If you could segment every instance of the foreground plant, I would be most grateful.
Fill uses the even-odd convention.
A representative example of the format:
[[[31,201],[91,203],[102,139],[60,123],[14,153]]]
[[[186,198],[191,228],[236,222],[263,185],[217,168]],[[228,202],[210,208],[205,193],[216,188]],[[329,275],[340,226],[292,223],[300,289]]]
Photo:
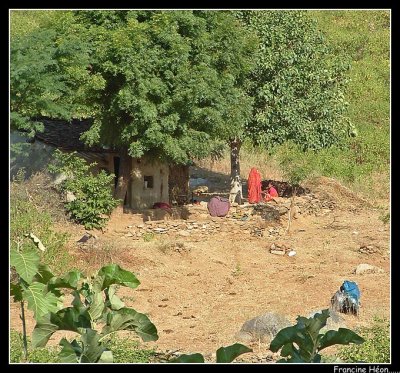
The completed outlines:
[[[298,363],[317,363],[321,362],[321,356],[319,352],[327,347],[337,344],[346,345],[351,343],[360,344],[364,342],[364,339],[354,332],[346,328],[339,328],[338,331],[331,330],[324,333],[320,333],[321,329],[326,326],[326,322],[329,316],[329,310],[326,309],[310,318],[298,316],[296,325],[282,329],[278,333],[272,341],[270,345],[270,351],[277,352],[281,349],[280,355],[285,359],[281,359],[277,362]]]
[[[11,284],[11,294],[16,302],[21,302],[21,317],[23,325],[24,353],[25,360],[27,360],[27,349],[24,305],[26,301],[28,306],[34,313],[34,317],[37,322],[32,335],[32,348],[44,347],[55,332],[61,330],[73,331],[79,334],[79,338],[69,341],[64,337],[60,342],[62,349],[59,355],[60,361],[66,363],[80,362],[84,363],[113,362],[112,352],[108,348],[105,338],[112,333],[122,330],[134,331],[144,341],[154,341],[158,339],[157,330],[147,316],[125,306],[116,294],[116,285],[124,286],[135,289],[140,283],[134,274],[121,268],[116,263],[102,267],[95,276],[85,277],[80,271],[72,271],[61,277],[54,276],[46,265],[41,264],[39,255],[33,251],[11,250],[11,264],[16,273],[16,277]],[[70,289],[72,297],[71,306],[63,307],[64,296],[60,289]],[[40,242],[35,236],[38,247]]]
[[[234,345],[219,348],[216,352],[216,363],[230,363],[239,356],[245,353],[252,352],[252,349],[248,348],[248,347],[238,343],[232,344]],[[193,354],[182,354],[177,358],[170,361],[172,363],[204,363],[205,361],[204,356],[198,352]]]

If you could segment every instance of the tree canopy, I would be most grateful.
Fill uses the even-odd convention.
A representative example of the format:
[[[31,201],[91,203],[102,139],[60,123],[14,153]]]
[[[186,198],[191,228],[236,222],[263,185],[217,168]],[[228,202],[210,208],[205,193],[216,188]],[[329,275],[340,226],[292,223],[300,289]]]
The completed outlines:
[[[94,123],[90,131],[83,135],[87,144],[100,143],[117,149],[126,148],[131,156],[138,157],[148,154],[182,164],[193,158],[201,158],[220,151],[227,140],[250,137],[254,144],[269,147],[291,140],[305,148],[318,149],[337,143],[353,129],[346,115],[347,105],[345,97],[347,62],[332,55],[324,38],[304,11],[217,11],[187,10],[161,11],[139,10],[97,11],[70,11],[57,13],[56,21],[50,22],[50,13],[43,13],[39,21],[24,29],[20,20],[13,35],[11,49],[11,123],[14,128],[37,130],[30,120],[35,117],[48,116],[67,119],[93,116]]]
[[[85,139],[90,143],[100,142],[113,147],[128,147],[130,156],[137,157],[147,154],[158,155],[178,163],[184,163],[191,159],[204,157],[221,148],[229,138],[244,131],[246,122],[251,116],[252,100],[243,88],[245,76],[252,70],[256,47],[255,39],[250,32],[246,32],[229,12],[201,11],[131,11],[121,13],[114,12],[102,13],[85,11],[76,13],[77,20],[86,26],[93,38],[92,72],[101,74],[105,82],[105,89],[95,99],[97,109],[94,124],[89,132],[85,134]]]
[[[41,129],[41,123],[34,120],[44,116],[60,119],[69,119],[87,116],[93,111],[91,104],[88,100],[93,94],[104,87],[104,81],[100,74],[93,73],[88,68],[90,61],[90,40],[84,28],[74,22],[70,14],[64,12],[57,16],[57,22],[46,22],[47,26],[39,27],[34,23],[22,30],[16,29],[13,34],[10,52],[10,110],[11,128],[27,131],[32,137],[36,131]]]
[[[249,79],[249,94],[254,100],[252,120],[248,123],[247,132],[254,144],[270,148],[290,139],[304,149],[321,149],[340,142],[355,130],[347,117],[347,103],[345,99],[345,92],[348,81],[347,72],[350,66],[349,62],[341,56],[334,55],[322,34],[305,11],[271,11],[248,10],[232,12],[247,28],[255,32],[260,40],[257,63]]]

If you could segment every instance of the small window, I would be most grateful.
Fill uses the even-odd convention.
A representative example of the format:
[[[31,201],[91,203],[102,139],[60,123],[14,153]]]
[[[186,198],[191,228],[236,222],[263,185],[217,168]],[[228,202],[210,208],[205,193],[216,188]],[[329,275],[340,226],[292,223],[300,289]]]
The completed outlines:
[[[144,189],[150,189],[154,187],[154,180],[153,176],[144,176]]]

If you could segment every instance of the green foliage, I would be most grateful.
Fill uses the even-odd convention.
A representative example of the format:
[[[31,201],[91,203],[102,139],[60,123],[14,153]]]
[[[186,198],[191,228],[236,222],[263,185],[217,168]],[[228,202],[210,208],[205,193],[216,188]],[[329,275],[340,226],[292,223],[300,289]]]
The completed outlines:
[[[107,347],[112,352],[113,356],[113,363],[149,363],[155,355],[155,351],[152,349],[142,349],[138,342],[130,336],[128,338],[124,337],[120,337],[113,335],[108,338],[104,340]]]
[[[361,345],[356,345],[340,348],[338,355],[346,362],[356,362],[379,363],[390,363],[390,324],[389,320],[375,317],[372,326],[368,327],[363,327],[359,329],[360,334],[365,338],[366,342]]]
[[[217,350],[216,355],[216,363],[229,363],[236,359],[239,356],[245,353],[252,352],[252,349],[238,343],[225,347],[222,347]],[[182,354],[177,358],[170,361],[172,363],[203,363],[205,362],[203,354],[198,353],[192,354]]]
[[[73,219],[84,225],[86,229],[101,228],[106,222],[113,209],[120,203],[112,197],[111,186],[114,179],[114,174],[107,175],[102,169],[97,175],[93,175],[90,170],[95,164],[88,164],[74,152],[69,154],[63,153],[57,149],[54,153],[54,163],[49,166],[49,171],[53,173],[64,173],[67,177],[60,186],[63,192],[71,192],[75,195],[76,199],[66,204],[66,207]]]
[[[32,348],[45,347],[48,341],[57,330],[67,330],[77,332],[80,336],[79,340],[67,341],[64,337],[60,343],[62,349],[59,354],[61,362],[113,362],[112,353],[102,340],[110,334],[120,330],[134,331],[144,341],[153,341],[158,339],[157,329],[150,321],[147,316],[125,306],[116,294],[116,286],[124,286],[135,289],[140,283],[134,274],[121,268],[115,264],[104,266],[94,275],[89,278],[84,278],[83,274],[78,271],[72,271],[60,277],[54,276],[48,267],[40,263],[40,258],[38,254],[31,250],[23,252],[18,245],[17,249],[11,249],[10,263],[16,275],[11,277],[10,295],[14,297],[14,301],[20,302],[23,310],[25,302],[32,311],[37,322],[32,335]],[[71,307],[64,307],[63,302],[64,296],[60,289],[68,289],[72,296]],[[36,236],[30,235],[31,239],[40,247],[45,250]],[[95,329],[99,322],[102,326],[101,332]],[[25,319],[22,315],[23,326],[25,331]],[[24,356],[27,358],[27,349]]]
[[[96,275],[86,279],[77,271],[71,272],[60,278],[51,277],[46,287],[52,292],[56,292],[63,288],[72,289],[73,300],[70,307],[66,307],[54,312],[49,312],[42,317],[37,317],[37,322],[32,335],[32,343],[34,347],[44,347],[52,335],[59,330],[69,330],[77,333],[81,336],[69,343],[65,338],[60,341],[62,348],[60,354],[61,362],[113,362],[113,355],[103,340],[111,334],[121,330],[128,330],[133,331],[144,341],[153,341],[158,339],[157,330],[146,315],[137,312],[133,309],[125,307],[124,303],[115,294],[115,286],[119,285],[134,288],[138,286],[139,282],[133,273],[122,269],[117,264],[101,267]],[[95,329],[98,324],[103,325],[101,330]]]
[[[310,318],[298,316],[296,325],[282,329],[278,333],[271,342],[270,349],[273,353],[281,349],[280,355],[285,357],[277,362],[300,363],[317,363],[321,362],[321,355],[318,353],[325,348],[337,344],[347,344],[351,343],[360,344],[364,342],[364,339],[349,329],[341,328],[337,331],[331,330],[323,334],[319,333],[322,328],[326,326],[326,321],[329,316],[329,310],[326,309]]]
[[[32,348],[31,341],[29,337],[28,339],[29,362],[34,363],[59,363],[58,352],[59,354],[59,348],[54,346],[50,347],[42,348]],[[10,334],[10,363],[18,363],[25,362],[23,356],[23,348],[22,335],[15,330],[11,329]]]
[[[343,55],[337,56],[331,51],[329,45],[305,11],[284,11],[280,10],[256,11],[247,10],[233,12],[244,25],[259,36],[259,57],[249,80],[248,92],[255,100],[252,118],[247,127],[248,134],[256,145],[261,145],[270,148],[287,140],[291,140],[305,149],[321,149],[343,141],[352,130],[347,114],[347,103],[344,96],[348,81],[347,74],[349,62]]]
[[[390,10],[341,10],[329,11],[322,11],[309,11],[310,15],[317,21],[318,25],[333,48],[333,53],[347,55],[351,61],[351,67],[349,71],[349,78],[352,82],[348,86],[346,99],[349,103],[349,116],[351,121],[357,128],[358,136],[350,140],[345,148],[339,149],[334,148],[314,155],[314,163],[318,163],[322,174],[328,176],[337,177],[346,182],[359,185],[363,192],[369,192],[374,185],[370,178],[378,174],[383,182],[379,187],[380,191],[384,188],[388,195],[390,174],[387,169],[390,162]]]
[[[155,351],[152,349],[143,349],[137,340],[131,334],[128,338],[111,335],[104,339],[104,343],[108,350],[112,351],[113,363],[147,363],[151,362],[155,355]],[[32,348],[31,339],[28,337],[29,362],[36,363],[61,363],[59,355],[61,348],[60,346],[47,346],[43,348]],[[22,334],[12,329],[10,335],[10,363],[17,363],[24,362],[23,353]]]
[[[143,239],[145,242],[149,242],[153,240],[155,238],[155,234],[152,232],[147,232],[143,234]]]
[[[25,252],[34,251],[37,253],[35,242],[28,236],[33,232],[40,237],[43,244],[47,249],[43,252],[39,253],[41,259],[50,266],[55,273],[60,273],[73,266],[72,259],[65,250],[64,246],[68,238],[68,234],[55,232],[53,225],[53,220],[49,211],[44,211],[37,205],[35,201],[41,202],[42,194],[47,193],[52,200],[53,205],[57,194],[51,194],[47,189],[44,191],[35,178],[28,180],[27,182],[23,181],[23,176],[21,172],[18,177],[11,183],[10,198],[10,242],[12,250],[17,250],[18,246]],[[34,200],[31,194],[31,183],[35,182],[35,187],[38,192]]]
[[[218,153],[230,137],[243,132],[245,122],[251,114],[251,99],[242,88],[244,76],[250,71],[255,58],[255,38],[240,26],[228,12],[192,11],[116,11],[106,14],[96,11],[83,11],[76,14],[77,22],[84,23],[92,35],[94,53],[92,62],[93,70],[101,73],[106,83],[104,90],[95,98],[96,112],[94,126],[83,136],[88,144],[99,142],[116,148],[127,147],[132,157],[140,157],[146,154],[185,164],[191,159],[204,157],[212,153]]]
[[[38,26],[28,27],[28,32],[21,32],[11,39],[10,58],[10,119],[12,128],[25,131],[31,137],[38,131],[43,130],[42,122],[34,120],[44,116],[69,120],[75,117],[88,116],[93,111],[92,106],[88,101],[88,97],[92,97],[95,91],[103,87],[104,82],[100,75],[92,72],[88,68],[89,64],[90,38],[82,27],[73,23],[72,13],[68,12],[54,13],[57,19],[50,22],[38,22]],[[25,13],[35,22],[35,14],[39,16],[43,13]],[[20,13],[12,11],[11,19]]]
[[[293,185],[298,186],[300,183],[313,175],[313,164],[308,160],[306,155],[301,149],[298,145],[290,141],[288,141],[285,145],[281,147],[281,151],[279,157],[280,166],[283,171],[285,177],[288,182]]]

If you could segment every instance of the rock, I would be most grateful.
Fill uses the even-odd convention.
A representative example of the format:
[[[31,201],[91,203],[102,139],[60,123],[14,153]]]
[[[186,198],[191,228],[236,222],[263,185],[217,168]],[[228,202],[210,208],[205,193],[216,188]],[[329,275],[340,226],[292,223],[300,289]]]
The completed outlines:
[[[279,314],[273,312],[269,312],[262,315],[256,317],[245,322],[240,330],[235,337],[240,341],[246,342],[259,341],[266,343],[269,343],[281,329],[285,327],[290,326],[290,322],[283,316]]]
[[[378,252],[378,249],[372,245],[363,245],[362,247],[361,245],[358,251],[361,253],[368,254],[372,254]]]
[[[374,273],[383,273],[384,271],[384,270],[378,267],[371,265],[363,263],[357,266],[353,273],[360,275]]]
[[[70,191],[66,191],[65,197],[65,201],[68,203],[73,201],[76,200],[76,196],[71,192]]]
[[[190,236],[190,232],[183,230],[179,230],[177,234],[181,236]]]

